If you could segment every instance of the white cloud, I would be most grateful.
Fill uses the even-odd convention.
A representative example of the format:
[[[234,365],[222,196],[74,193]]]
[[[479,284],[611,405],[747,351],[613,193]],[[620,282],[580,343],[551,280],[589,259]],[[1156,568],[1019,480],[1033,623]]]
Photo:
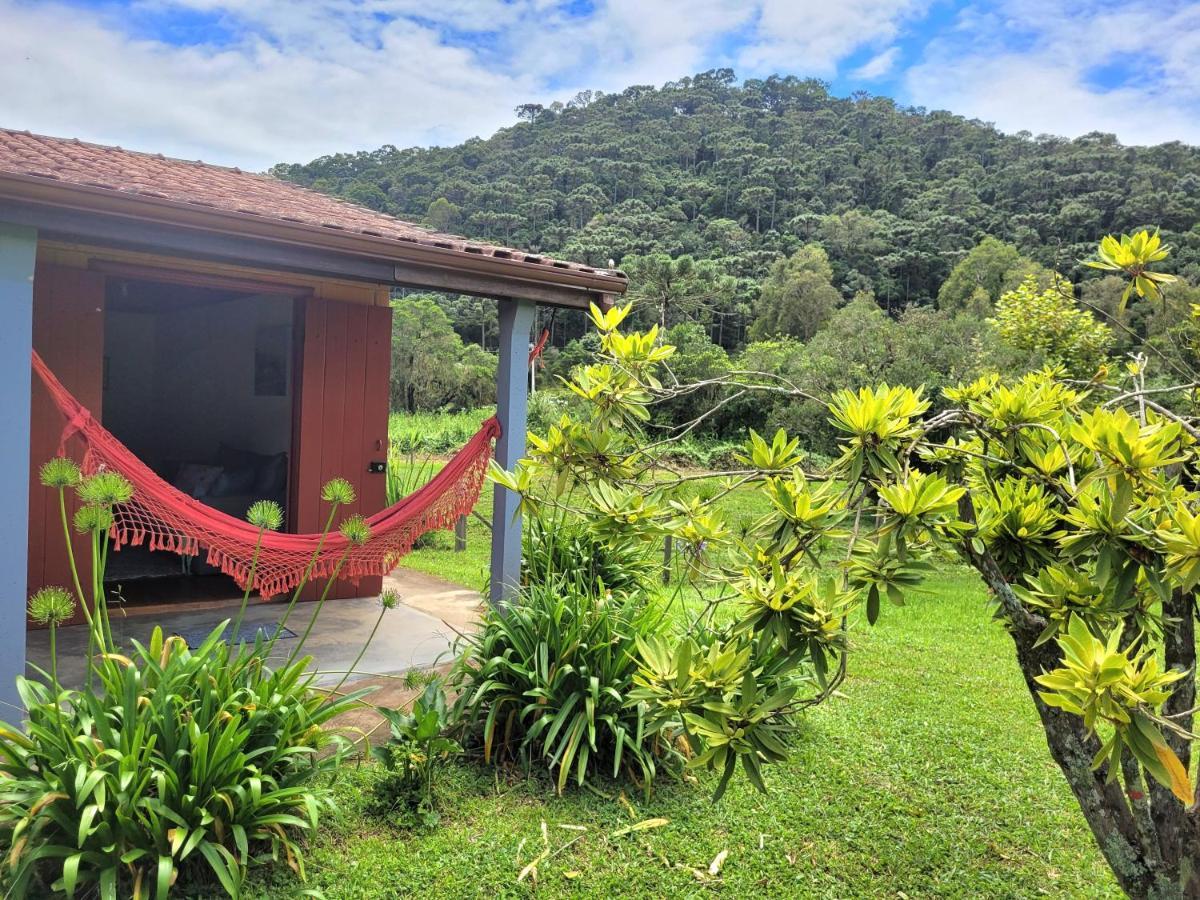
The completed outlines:
[[[509,43],[515,69],[577,89],[594,88],[609,91],[622,89],[633,84],[657,84],[696,73],[717,64],[715,43],[728,33],[743,26],[753,14],[752,4],[739,4],[716,0],[608,0],[598,5],[594,14],[585,18],[549,11]]]
[[[1200,3],[1177,3],[1120,9],[1063,0],[1011,0],[986,14],[967,9],[952,32],[929,43],[922,63],[907,71],[904,82],[908,101],[994,122],[1001,130],[1076,136],[1093,130],[1114,133],[1126,144],[1152,144],[1175,140],[1200,144],[1200,78],[1196,76],[1195,61],[1200,55]],[[1124,78],[1110,88],[1097,82],[1096,72],[1110,66],[1127,67],[1134,73],[1145,70],[1149,76]],[[1022,50],[1008,49],[1019,40]]]
[[[826,0],[763,0],[753,39],[740,53],[739,63],[754,72],[786,72],[829,76],[835,73],[839,62],[860,47],[885,43],[895,37],[906,20],[921,15],[930,5],[930,0],[843,0],[837,3]]]
[[[512,98],[532,94],[538,86],[530,79],[484,69],[467,50],[444,45],[435,31],[400,18],[380,26],[367,40],[298,19],[274,21],[271,35],[250,34],[230,46],[179,46],[130,37],[81,11],[56,5],[18,6],[0,4],[0,15],[6,26],[0,33],[0,124],[251,167],[264,167],[278,160],[305,160],[326,152],[377,147],[385,143],[409,144],[462,139],[475,133],[491,131],[512,119]]]
[[[657,84],[715,66],[734,65],[740,75],[792,74],[833,77],[851,54],[876,53],[850,77],[888,85],[900,56],[897,46],[933,0],[744,0],[597,0],[586,14],[575,13],[563,0],[127,0],[124,5],[81,6],[62,1],[0,0],[0,124],[254,168],[341,151],[456,142],[510,124],[516,104],[566,99],[581,89],[619,90],[631,84]],[[1082,16],[1069,0],[1006,0],[997,6],[967,5],[951,31],[930,40],[923,62],[902,77],[908,101],[994,120],[1003,128],[1076,134],[1098,128],[1115,131],[1128,141],[1200,138],[1200,90],[1193,63],[1200,55],[1200,4],[1169,0],[1149,10]],[[1089,68],[1143,51],[1155,44],[1155,79],[1106,93],[1088,85]],[[159,39],[156,27],[183,12],[219,23],[215,35],[180,45]],[[1015,53],[1006,38],[1019,33],[1029,48]]]
[[[855,69],[851,74],[854,78],[867,81],[878,79],[891,73],[899,58],[900,48],[893,46],[877,54],[861,66]]]
[[[828,74],[843,55],[892,33],[901,14],[887,0],[853,0],[843,8],[775,0],[735,3],[719,0],[599,0],[587,14],[574,13],[560,0],[280,0],[135,0],[129,5],[88,9],[59,2],[31,6],[15,0],[0,0],[0,84],[0,124],[255,167],[338,151],[459,141],[512,122],[512,108],[520,102],[566,99],[581,89],[619,90],[633,83],[657,84],[721,64]],[[182,11],[212,17],[232,38],[182,46],[140,36]],[[743,35],[743,53],[728,44],[731,35]],[[866,15],[874,24],[865,30],[858,21]]]

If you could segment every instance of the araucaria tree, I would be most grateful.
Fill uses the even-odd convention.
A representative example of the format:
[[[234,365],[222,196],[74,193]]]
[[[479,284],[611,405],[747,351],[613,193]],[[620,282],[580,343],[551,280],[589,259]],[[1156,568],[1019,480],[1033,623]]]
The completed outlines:
[[[770,517],[742,537],[711,526],[719,499],[661,502],[678,483],[666,472],[648,480],[645,441],[630,446],[567,419],[534,449],[533,459],[515,474],[498,477],[533,500],[533,473],[583,479],[586,513],[596,525],[636,521],[712,555],[721,544],[728,550],[714,603],[737,608],[732,630],[701,628],[682,640],[640,642],[640,689],[630,698],[657,728],[685,736],[697,763],[715,766],[728,778],[736,757],[760,785],[759,767],[787,751],[774,736],[796,709],[797,685],[808,679],[823,687],[845,670],[848,645],[838,637],[858,608],[874,624],[885,603],[899,606],[932,568],[956,557],[975,570],[991,594],[994,616],[1007,631],[1047,743],[1120,886],[1134,897],[1200,897],[1200,810],[1191,776],[1196,678],[1196,604],[1200,575],[1200,429],[1189,413],[1196,384],[1146,386],[1147,358],[1137,355],[1115,376],[1103,368],[1085,378],[1057,366],[1006,381],[995,374],[927,398],[922,390],[884,385],[835,394],[826,407],[842,438],[837,459],[822,472],[804,472],[795,443],[781,433],[770,443],[753,435],[731,484],[758,482],[773,502]],[[648,335],[620,335],[620,315],[594,312],[608,360],[571,386],[594,410],[592,421],[620,429],[623,416],[643,420],[648,403],[688,390],[655,375],[670,355]],[[1158,302],[1165,277],[1153,268],[1167,253],[1155,236],[1144,233],[1120,240],[1106,239],[1095,267],[1121,272],[1144,302]],[[730,375],[732,393],[768,391],[801,396],[795,385],[742,372]],[[727,650],[737,678],[715,677]]]

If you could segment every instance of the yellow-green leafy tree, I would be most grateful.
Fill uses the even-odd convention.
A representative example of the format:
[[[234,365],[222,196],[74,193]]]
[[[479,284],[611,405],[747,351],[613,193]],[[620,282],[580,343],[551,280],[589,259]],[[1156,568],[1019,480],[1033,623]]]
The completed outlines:
[[[1013,350],[1064,368],[1070,375],[1089,378],[1105,360],[1113,343],[1113,333],[1110,327],[1077,304],[1068,284],[1060,280],[1043,290],[1032,274],[1013,290],[1004,292],[996,303],[994,318],[988,320],[996,329],[1001,342]]]
[[[1133,897],[1200,897],[1200,811],[1191,775],[1196,695],[1196,604],[1200,567],[1200,426],[1173,402],[1171,385],[1146,388],[1146,357],[1102,367],[1102,337],[1090,341],[1094,354],[1057,357],[1055,366],[1007,381],[994,374],[945,391],[936,412],[922,390],[884,385],[835,394],[826,407],[842,438],[837,459],[821,472],[806,471],[797,440],[780,433],[769,441],[753,434],[726,488],[755,483],[770,499],[771,513],[742,536],[720,526],[721,491],[704,500],[670,495],[678,481],[656,469],[656,443],[643,430],[653,403],[688,391],[686,386],[664,387],[658,373],[672,352],[655,333],[621,334],[624,309],[593,311],[606,357],[569,385],[590,412],[564,421],[535,441],[529,460],[496,478],[521,494],[530,508],[568,496],[572,483],[588,485],[576,507],[599,530],[724,546],[726,563],[706,574],[720,589],[711,605],[731,604],[737,614],[713,618],[707,608],[686,634],[640,642],[638,688],[629,698],[661,734],[686,741],[693,765],[714,767],[725,785],[739,761],[750,779],[764,787],[763,765],[787,755],[779,738],[798,709],[824,698],[846,671],[846,618],[860,608],[873,624],[888,605],[900,605],[945,554],[954,554],[975,571],[991,595],[994,616],[1011,636],[1018,665],[1050,748],[1120,886]],[[1151,301],[1168,281],[1152,268],[1168,251],[1148,235],[1106,241],[1097,264],[1130,280],[1132,292]],[[805,396],[795,385],[744,380],[739,388]],[[1078,327],[1099,333],[1091,319]]]

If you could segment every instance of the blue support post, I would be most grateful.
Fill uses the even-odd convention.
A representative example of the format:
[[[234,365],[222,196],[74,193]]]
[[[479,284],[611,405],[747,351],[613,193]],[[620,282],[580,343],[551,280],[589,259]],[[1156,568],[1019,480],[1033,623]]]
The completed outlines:
[[[35,229],[0,223],[0,420],[5,426],[0,433],[0,508],[5,512],[0,518],[0,718],[15,722],[22,707],[15,686],[15,678],[25,670],[29,503],[30,428],[33,283],[37,238]]]
[[[497,376],[497,414],[502,430],[496,445],[496,461],[509,471],[525,455],[528,399],[528,363],[530,334],[534,321],[536,305],[533,301],[517,299],[499,301],[499,354]],[[512,599],[520,580],[522,532],[516,495],[499,485],[495,485],[492,527],[492,547],[490,577],[490,599],[493,606],[501,607]]]

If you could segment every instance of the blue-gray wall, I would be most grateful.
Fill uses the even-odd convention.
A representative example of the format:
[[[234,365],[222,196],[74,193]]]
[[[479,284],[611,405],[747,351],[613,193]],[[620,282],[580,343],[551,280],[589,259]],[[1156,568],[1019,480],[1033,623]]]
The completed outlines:
[[[0,424],[0,546],[0,705],[0,719],[15,720],[19,703],[15,688],[15,678],[24,672],[26,627],[30,442],[30,412],[33,287],[37,237],[35,229],[0,223]]]

